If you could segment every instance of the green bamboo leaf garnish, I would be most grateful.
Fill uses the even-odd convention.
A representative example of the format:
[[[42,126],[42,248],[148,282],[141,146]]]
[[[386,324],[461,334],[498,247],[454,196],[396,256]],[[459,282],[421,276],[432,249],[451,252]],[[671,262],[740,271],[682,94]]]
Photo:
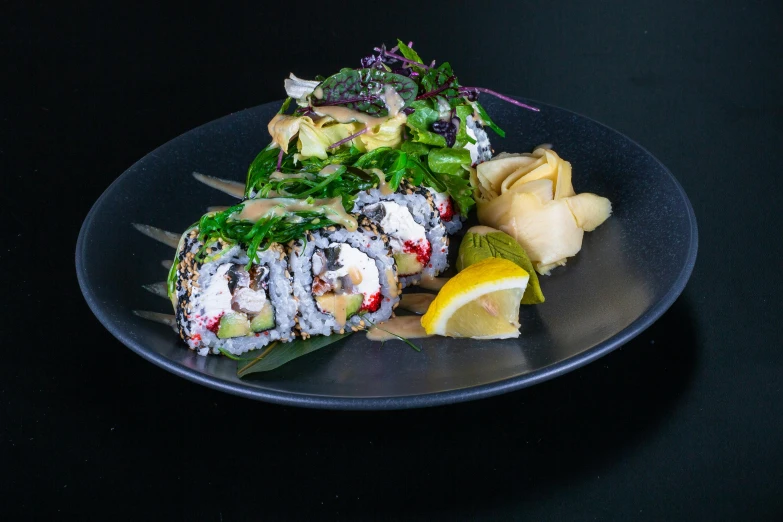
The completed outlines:
[[[343,334],[333,334],[329,336],[317,336],[304,339],[298,338],[290,342],[283,343],[275,342],[265,348],[248,352],[249,357],[237,359],[237,374],[240,378],[255,373],[264,372],[276,369],[290,361],[318,350],[339,341],[353,333],[349,331]]]

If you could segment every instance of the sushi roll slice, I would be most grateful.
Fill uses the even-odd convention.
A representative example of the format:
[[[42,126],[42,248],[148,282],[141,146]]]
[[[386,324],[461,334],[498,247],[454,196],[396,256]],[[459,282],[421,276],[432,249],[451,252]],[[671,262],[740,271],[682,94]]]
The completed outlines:
[[[353,211],[364,215],[388,235],[393,255],[397,264],[398,275],[403,288],[420,283],[422,275],[433,278],[448,268],[447,260],[449,241],[444,224],[437,209],[433,195],[427,188],[414,187],[404,179],[396,192],[390,192],[379,189],[372,189],[359,194],[356,199]]]
[[[372,324],[390,319],[398,302],[401,289],[396,274],[396,269],[387,240],[378,231],[366,230],[362,227],[353,232],[340,227],[330,227],[309,234],[306,242],[301,240],[292,242],[289,263],[293,276],[293,293],[298,303],[298,329],[303,338],[315,335],[329,335],[333,332],[343,333],[347,330],[364,328],[368,322]]]
[[[472,116],[468,116],[466,120],[466,133],[477,142],[474,144],[468,143],[463,147],[469,150],[473,165],[492,159],[492,150],[490,141],[482,123],[478,121]]]
[[[432,196],[433,203],[443,223],[448,235],[453,235],[461,230],[463,219],[456,209],[454,202],[447,193],[441,193],[437,192],[433,189],[428,187],[427,189]]]
[[[265,251],[259,251],[256,260],[248,267],[249,259],[246,251],[238,245],[219,240],[205,246],[199,241],[197,228],[183,234],[169,280],[169,295],[174,306],[177,327],[180,335],[190,348],[203,355],[220,353],[220,349],[232,354],[239,354],[262,347],[276,340],[286,341],[291,339],[296,315],[296,302],[291,298],[292,287],[284,249],[275,243]]]

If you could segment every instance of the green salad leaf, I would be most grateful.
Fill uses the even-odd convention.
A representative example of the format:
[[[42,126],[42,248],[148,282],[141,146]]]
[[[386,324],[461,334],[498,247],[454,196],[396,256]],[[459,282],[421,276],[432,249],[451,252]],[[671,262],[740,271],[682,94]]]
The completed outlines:
[[[432,124],[439,120],[439,111],[433,107],[431,100],[419,100],[412,103],[411,106],[415,111],[408,118],[407,125],[412,135],[412,141],[428,145],[443,147],[447,145],[445,137],[441,135],[431,131]]]
[[[471,165],[471,160],[470,153],[467,149],[461,148],[434,148],[429,151],[428,160],[428,167],[434,172],[452,175],[452,176],[464,173],[463,165]]]
[[[452,175],[437,173],[432,174],[444,188],[444,190],[435,189],[441,192],[447,192],[455,202],[461,215],[465,218],[475,205],[473,197],[473,190],[468,179],[463,178],[458,175]]]
[[[249,167],[247,177],[245,188],[245,197],[247,198],[259,190],[263,184],[273,172],[277,170],[277,165],[280,149],[271,143],[258,154]],[[289,171],[294,171],[296,168],[294,164],[294,151],[290,149],[289,153],[283,155],[280,170],[284,172]]]
[[[488,126],[497,134],[501,137],[505,138],[505,131],[497,126],[480,103],[474,102],[475,107],[484,123]]]
[[[439,114],[437,110],[432,106],[432,102],[429,100],[418,100],[409,105],[415,111],[408,117],[407,122],[408,126],[424,130],[428,130],[432,123],[438,120]]]
[[[379,169],[385,174],[386,180],[390,187],[395,191],[398,187],[400,182],[406,173],[408,158],[405,152],[387,147],[382,147],[368,152],[359,158],[352,166],[361,169]]]
[[[465,101],[459,90],[460,86],[448,62],[444,62],[438,67],[428,69],[426,73],[422,75],[420,80],[421,86],[424,92],[419,98],[428,98],[432,96],[438,95],[446,99],[453,108]]]
[[[433,132],[414,127],[411,127],[412,141],[420,143],[440,147],[448,146],[446,140],[443,136]]]
[[[278,114],[285,114],[287,111],[289,107],[292,100],[292,98],[291,97],[287,97],[281,105],[281,107],[278,112]]]
[[[417,52],[400,40],[397,40],[400,54],[407,59],[416,62],[423,64],[423,61],[420,57]],[[412,68],[416,71],[420,73],[424,72],[426,68],[416,65],[412,65]]]
[[[473,107],[468,104],[463,104],[456,107],[456,114],[460,121],[460,125],[456,137],[455,148],[463,148],[467,143],[475,144],[476,140],[467,133],[467,118],[473,114]]]
[[[356,147],[352,147],[328,157],[324,160],[313,157],[301,161],[298,168],[294,164],[293,151],[283,155],[280,171],[283,176],[272,177],[277,170],[277,161],[279,149],[269,147],[260,153],[251,165],[245,190],[245,197],[282,197],[299,198],[312,197],[321,199],[325,198],[342,197],[344,209],[351,211],[357,193],[375,187],[378,182],[377,178],[358,169],[346,168],[363,155]],[[326,176],[316,175],[329,165],[337,165],[341,167]]]
[[[234,217],[239,214],[244,207],[244,202],[220,212],[204,214],[198,223],[199,235],[199,240],[203,245],[198,257],[203,259],[207,246],[218,239],[237,244],[246,245],[249,259],[248,266],[255,262],[258,250],[265,250],[274,243],[286,243],[292,240],[300,239],[306,236],[307,231],[323,228],[338,224],[328,219],[326,212],[314,210],[286,212],[281,215],[272,214],[261,218],[257,221],[239,220]]]
[[[431,146],[421,143],[410,141],[404,141],[401,145],[401,150],[406,153],[410,156],[418,159],[428,154]]]
[[[340,164],[351,165],[360,157],[364,154],[359,149],[352,145],[350,148],[341,147],[342,150],[336,153],[328,155],[327,159],[323,160],[316,157],[311,157],[301,161],[302,170],[313,173],[321,171],[326,166],[334,164]]]

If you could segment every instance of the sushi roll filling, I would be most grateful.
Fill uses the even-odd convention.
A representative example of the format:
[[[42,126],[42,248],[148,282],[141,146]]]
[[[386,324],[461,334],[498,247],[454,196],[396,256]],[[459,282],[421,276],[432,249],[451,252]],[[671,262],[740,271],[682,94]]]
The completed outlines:
[[[265,331],[274,327],[274,309],[267,295],[269,270],[265,267],[253,264],[248,272],[243,265],[227,263],[218,267],[209,284],[200,295],[195,297],[195,308],[201,312],[193,314],[191,318],[195,324],[200,324],[220,338],[232,338]]]
[[[317,306],[322,312],[332,314],[339,323],[344,323],[347,318],[362,311],[375,312],[380,307],[381,295],[378,269],[375,263],[368,255],[349,245],[340,243],[330,243],[327,248],[316,250],[312,260],[312,271],[313,275],[312,292],[316,299]]]
[[[442,221],[446,222],[452,220],[455,214],[453,201],[447,193],[439,193],[432,189],[428,188],[433,197],[433,202],[437,208]]]
[[[429,262],[432,251],[432,247],[426,236],[426,228],[415,221],[409,209],[393,201],[382,201],[374,204],[365,206],[362,211],[367,217],[377,223],[389,237],[389,242],[398,267],[398,275],[403,276],[419,274]]]

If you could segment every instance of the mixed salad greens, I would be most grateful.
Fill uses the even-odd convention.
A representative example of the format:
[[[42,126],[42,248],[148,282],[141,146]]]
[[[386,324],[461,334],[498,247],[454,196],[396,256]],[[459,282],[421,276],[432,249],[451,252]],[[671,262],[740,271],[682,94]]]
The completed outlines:
[[[414,185],[427,187],[450,196],[463,217],[475,206],[468,168],[492,157],[483,127],[487,126],[503,137],[505,133],[494,123],[478,100],[479,92],[489,93],[527,109],[536,109],[484,88],[461,86],[449,63],[425,63],[411,45],[398,40],[398,45],[387,51],[384,45],[360,60],[360,69],[345,68],[331,76],[310,81],[300,79],[293,75],[285,81],[288,97],[268,127],[273,140],[252,162],[247,177],[245,197],[342,198],[346,211],[351,211],[356,193],[377,185],[379,181],[366,170],[379,169],[385,176],[385,181],[393,191],[405,177]],[[336,169],[326,169],[331,165],[341,166]]]
[[[539,110],[488,89],[460,85],[449,63],[425,62],[413,48],[413,44],[399,41],[388,51],[384,45],[360,60],[360,69],[345,68],[328,77],[304,80],[292,75],[284,83],[288,96],[268,126],[273,141],[258,154],[249,167],[245,189],[245,201],[221,212],[206,214],[198,224],[200,241],[206,244],[218,239],[247,246],[253,262],[257,252],[271,245],[305,237],[306,232],[338,224],[331,213],[316,205],[293,212],[272,212],[253,221],[243,220],[240,216],[247,200],[262,198],[300,199],[305,204],[339,198],[346,212],[352,212],[357,193],[382,185],[396,191],[404,177],[414,186],[424,186],[449,197],[460,215],[465,218],[475,205],[470,170],[478,164],[491,159],[492,154],[484,127],[488,127],[502,137],[506,134],[492,120],[478,100],[479,93],[487,93],[529,110]]]

